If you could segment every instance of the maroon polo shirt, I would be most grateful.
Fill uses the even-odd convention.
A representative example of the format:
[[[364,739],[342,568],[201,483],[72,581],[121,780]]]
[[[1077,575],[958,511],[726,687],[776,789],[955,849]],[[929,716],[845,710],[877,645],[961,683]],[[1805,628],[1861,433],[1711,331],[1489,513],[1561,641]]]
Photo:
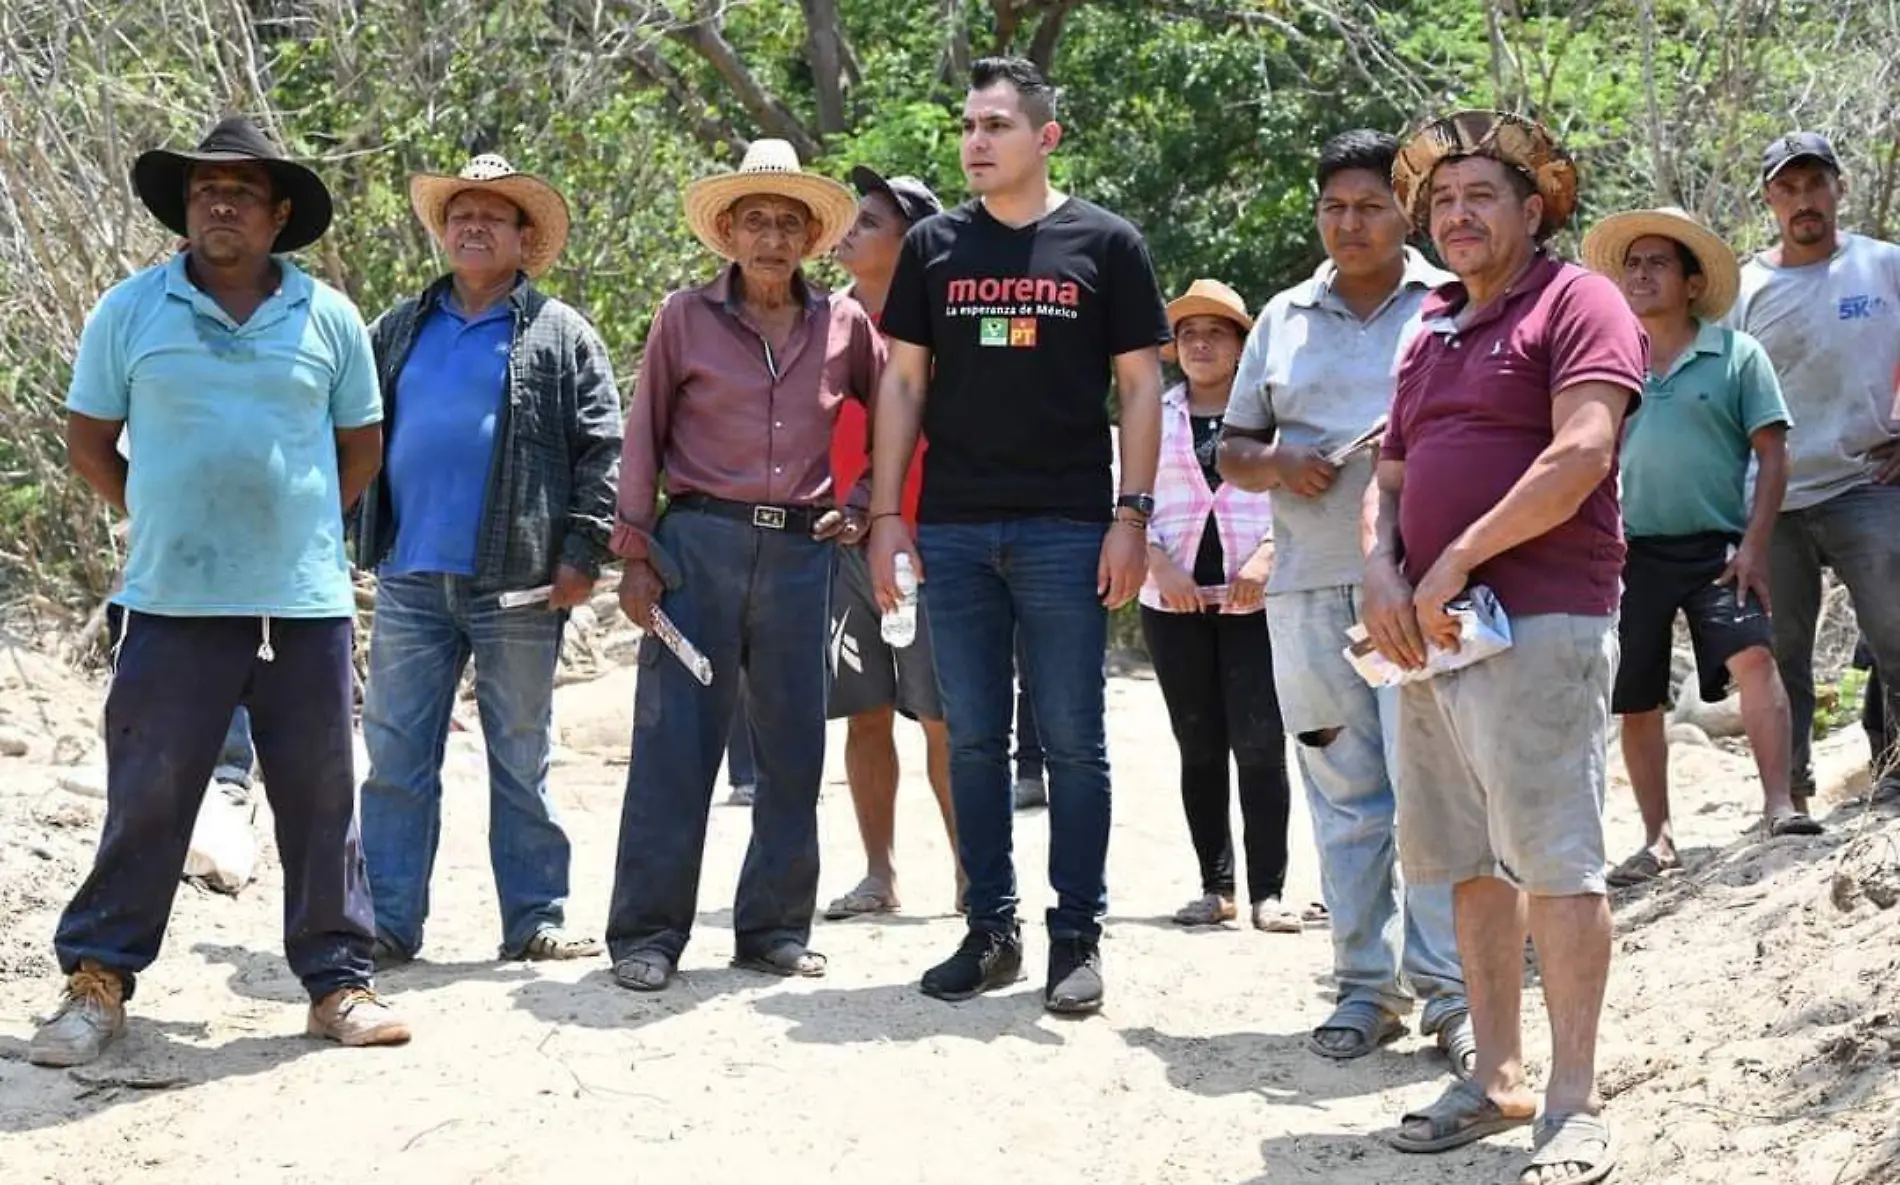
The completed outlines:
[[[1415,585],[1459,535],[1501,500],[1553,440],[1552,404],[1555,393],[1585,382],[1607,382],[1631,391],[1630,413],[1637,407],[1647,368],[1648,344],[1643,328],[1612,281],[1575,265],[1541,255],[1511,289],[1460,330],[1451,321],[1468,299],[1462,283],[1447,284],[1428,297],[1421,312],[1423,327],[1402,358],[1382,458],[1406,464],[1399,518],[1404,573]],[[1571,520],[1478,566],[1470,580],[1490,586],[1510,616],[1558,613],[1599,616],[1616,612],[1625,552],[1614,463],[1608,476],[1589,494]]]

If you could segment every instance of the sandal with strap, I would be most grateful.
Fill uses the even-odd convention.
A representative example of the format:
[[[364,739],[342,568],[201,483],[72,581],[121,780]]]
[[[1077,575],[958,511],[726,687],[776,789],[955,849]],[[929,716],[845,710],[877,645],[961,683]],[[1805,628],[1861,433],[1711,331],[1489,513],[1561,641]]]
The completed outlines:
[[[763,951],[743,952],[736,955],[732,963],[733,967],[784,977],[819,978],[826,974],[828,961],[825,955],[812,951],[796,940],[785,940]]]
[[[1536,1124],[1531,1159],[1519,1178],[1520,1185],[1592,1185],[1607,1178],[1617,1165],[1616,1151],[1609,1127],[1600,1116],[1579,1112],[1543,1116]],[[1561,1170],[1554,1175],[1543,1170]]]
[[[596,939],[570,936],[558,928],[548,928],[536,932],[520,950],[511,951],[504,947],[500,953],[502,959],[510,961],[569,961],[597,956],[604,952],[602,944]]]
[[[1195,899],[1175,912],[1172,918],[1174,923],[1184,926],[1214,926],[1236,919],[1237,909],[1233,900],[1213,893],[1209,893]]]
[[[1429,1106],[1403,1114],[1399,1129],[1387,1136],[1387,1142],[1398,1151],[1418,1154],[1442,1152],[1469,1144],[1490,1135],[1531,1124],[1531,1116],[1509,1116],[1473,1082],[1461,1081],[1451,1086]],[[1410,1134],[1406,1128],[1417,1124],[1427,1124],[1427,1134],[1422,1138]]]
[[[612,973],[615,981],[620,987],[643,992],[656,992],[666,988],[676,972],[676,963],[662,951],[647,949],[635,952],[615,962]]]
[[[1790,836],[1810,837],[1824,834],[1824,826],[1803,811],[1795,811],[1767,820],[1767,832],[1771,838]]]
[[[1361,1058],[1409,1031],[1399,1017],[1375,1001],[1361,998],[1348,1000],[1339,1004],[1329,1018],[1309,1034],[1306,1043],[1309,1050],[1321,1056],[1341,1061]],[[1320,1040],[1321,1033],[1342,1032],[1352,1034],[1357,1040],[1355,1044],[1340,1048],[1327,1045]]]
[[[1472,1077],[1477,1055],[1475,1032],[1468,1008],[1460,1008],[1448,1013],[1429,1029],[1421,1024],[1421,1030],[1429,1035],[1435,1035],[1438,1049],[1445,1054],[1455,1077],[1461,1080],[1468,1080]]]
[[[1627,888],[1657,880],[1666,872],[1681,869],[1679,859],[1665,863],[1652,851],[1645,847],[1619,864],[1606,875],[1606,883],[1613,888]]]
[[[899,904],[890,889],[880,881],[867,876],[855,888],[828,904],[823,916],[827,920],[842,920],[869,915],[892,914],[899,912]]]

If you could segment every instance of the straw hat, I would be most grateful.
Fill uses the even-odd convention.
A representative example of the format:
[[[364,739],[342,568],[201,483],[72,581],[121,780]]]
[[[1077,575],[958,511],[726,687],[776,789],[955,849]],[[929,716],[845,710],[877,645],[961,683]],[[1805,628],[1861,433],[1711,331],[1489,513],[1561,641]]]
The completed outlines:
[[[1241,296],[1228,285],[1218,280],[1203,278],[1194,281],[1185,293],[1166,305],[1166,314],[1171,333],[1183,319],[1202,315],[1226,318],[1237,324],[1243,337],[1252,329],[1253,321]],[[1171,363],[1176,357],[1176,345],[1172,340],[1161,348],[1162,357]]]
[[[501,155],[485,154],[474,157],[455,175],[420,173],[410,177],[411,204],[418,218],[439,242],[444,238],[447,207],[454,196],[469,189],[493,193],[518,206],[536,232],[525,251],[521,267],[531,277],[538,277],[550,268],[565,246],[570,224],[569,208],[562,194],[549,183],[533,175],[519,172]]]
[[[1688,212],[1675,206],[1624,212],[1604,218],[1586,234],[1580,252],[1585,266],[1620,283],[1629,246],[1638,239],[1655,235],[1681,243],[1696,257],[1705,279],[1705,293],[1691,305],[1692,314],[1706,321],[1718,320],[1731,308],[1739,292],[1740,268],[1734,253],[1725,241]]]
[[[684,198],[687,225],[710,251],[726,259],[733,258],[716,222],[736,201],[749,196],[772,195],[803,202],[820,226],[806,253],[806,259],[830,252],[849,229],[856,215],[856,199],[850,190],[832,179],[802,171],[794,146],[782,139],[760,139],[751,143],[738,170],[700,179],[688,185]]]
[[[1430,176],[1442,161],[1475,156],[1490,157],[1527,175],[1543,199],[1543,212],[1537,238],[1541,239],[1555,232],[1569,219],[1577,204],[1578,175],[1574,162],[1544,125],[1512,113],[1484,110],[1461,110],[1425,123],[1402,145],[1393,164],[1392,184],[1400,206],[1409,216],[1415,230],[1429,229]]]

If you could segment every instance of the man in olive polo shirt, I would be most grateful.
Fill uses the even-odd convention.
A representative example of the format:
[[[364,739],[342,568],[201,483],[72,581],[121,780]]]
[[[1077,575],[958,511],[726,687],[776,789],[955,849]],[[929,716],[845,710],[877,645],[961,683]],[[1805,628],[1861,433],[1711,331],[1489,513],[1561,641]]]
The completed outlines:
[[[1744,720],[1764,788],[1766,829],[1772,836],[1819,833],[1820,828],[1790,798],[1790,705],[1773,659],[1769,549],[1787,482],[1787,439],[1790,417],[1766,353],[1756,339],[1715,323],[1735,300],[1740,272],[1733,253],[1719,237],[1681,209],[1665,208],[1617,213],[1591,230],[1582,249],[1587,265],[1618,282],[1649,335],[1651,351],[1643,408],[1630,419],[1621,457],[1623,510],[1629,547],[1619,619],[1620,659],[1611,708],[1622,717],[1621,746],[1645,825],[1645,846],[1610,873],[1611,885],[1638,884],[1680,865],[1670,828],[1664,709],[1669,698],[1674,621],[1679,610],[1687,617],[1703,699],[1721,700],[1732,676],[1740,690]],[[1752,456],[1759,464],[1751,508],[1744,491]]]

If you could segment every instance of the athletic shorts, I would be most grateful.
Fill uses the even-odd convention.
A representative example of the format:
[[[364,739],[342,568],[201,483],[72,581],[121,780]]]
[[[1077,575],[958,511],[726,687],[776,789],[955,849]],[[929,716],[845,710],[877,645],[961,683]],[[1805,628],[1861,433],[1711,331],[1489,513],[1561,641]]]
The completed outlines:
[[[828,646],[828,666],[831,678],[828,705],[829,719],[841,719],[890,706],[912,720],[942,721],[943,709],[936,679],[927,617],[919,597],[916,635],[910,647],[892,648],[881,639],[881,614],[873,593],[867,560],[861,547],[837,546],[831,594],[831,622]]]
[[[1670,700],[1674,619],[1679,611],[1685,615],[1693,646],[1702,700],[1717,703],[1726,697],[1729,683],[1727,660],[1752,647],[1773,648],[1771,618],[1753,594],[1738,602],[1735,586],[1714,584],[1729,561],[1736,537],[1718,532],[1682,536],[1630,538],[1628,545],[1619,628],[1621,659],[1612,697],[1612,711],[1617,714],[1641,713],[1664,707]]]

